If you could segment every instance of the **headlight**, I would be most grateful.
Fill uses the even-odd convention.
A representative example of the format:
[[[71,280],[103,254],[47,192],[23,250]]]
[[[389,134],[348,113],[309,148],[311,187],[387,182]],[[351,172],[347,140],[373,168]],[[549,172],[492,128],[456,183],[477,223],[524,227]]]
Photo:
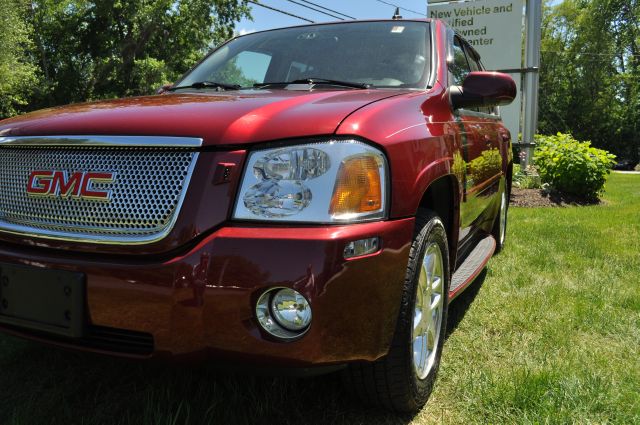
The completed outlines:
[[[322,223],[367,221],[385,217],[387,205],[387,164],[384,155],[378,150],[366,144],[353,140],[337,140],[259,151],[255,151],[250,154],[233,215],[234,219]]]

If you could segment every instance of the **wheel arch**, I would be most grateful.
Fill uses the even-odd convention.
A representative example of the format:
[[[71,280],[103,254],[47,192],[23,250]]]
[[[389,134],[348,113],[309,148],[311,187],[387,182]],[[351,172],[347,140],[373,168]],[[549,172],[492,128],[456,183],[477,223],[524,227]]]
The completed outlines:
[[[449,248],[449,254],[450,270],[453,272],[455,266],[459,232],[460,208],[460,197],[459,184],[455,175],[445,175],[431,181],[424,191],[417,208],[425,208],[435,212],[442,220],[446,230]]]

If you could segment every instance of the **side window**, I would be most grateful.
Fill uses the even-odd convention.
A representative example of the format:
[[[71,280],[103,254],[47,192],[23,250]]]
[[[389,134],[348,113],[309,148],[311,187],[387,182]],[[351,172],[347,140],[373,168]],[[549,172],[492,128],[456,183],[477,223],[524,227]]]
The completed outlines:
[[[462,46],[459,38],[456,36],[453,43],[453,62],[449,64],[449,69],[452,78],[451,85],[462,85],[463,80],[470,71],[470,67],[466,56]]]
[[[226,63],[222,68],[218,68],[209,79],[213,81],[219,81],[231,84],[238,84],[244,87],[263,82],[272,59],[271,55],[263,53],[250,51],[242,51],[231,60]]]
[[[462,40],[455,35],[453,41],[453,62],[449,66],[451,85],[456,85],[461,86],[468,73],[475,70],[473,61],[468,54]],[[479,108],[465,108],[468,110],[479,111]]]
[[[470,65],[471,71],[482,71],[484,70],[480,62],[478,55],[473,51],[472,51],[468,44],[465,43],[464,48]],[[493,114],[496,108],[490,107],[480,107],[477,111],[489,114]]]
[[[465,41],[464,44],[464,52],[466,53],[467,59],[469,63],[469,67],[473,73],[473,71],[484,71],[484,69],[480,63],[480,59],[477,53],[473,50],[471,48]],[[471,109],[478,112],[482,112],[486,114],[495,114],[495,108],[491,107],[481,107]]]
[[[480,71],[482,70],[478,62],[471,51],[469,51],[469,47],[465,45],[465,51],[467,55],[472,73],[474,71]]]
[[[494,106],[494,107],[487,108],[489,112],[488,113],[498,116],[500,116],[500,110],[498,106]],[[481,71],[486,71],[486,69],[484,65],[480,59],[478,59],[478,63]]]

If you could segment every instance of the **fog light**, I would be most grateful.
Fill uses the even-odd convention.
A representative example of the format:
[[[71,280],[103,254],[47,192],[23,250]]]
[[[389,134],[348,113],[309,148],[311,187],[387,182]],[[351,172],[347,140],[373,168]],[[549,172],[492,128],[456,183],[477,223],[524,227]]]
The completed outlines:
[[[272,298],[271,303],[272,312],[277,322],[286,329],[296,332],[306,328],[309,324],[311,320],[311,309],[309,304],[303,296],[295,290],[289,289],[281,289],[276,292]]]
[[[366,255],[374,253],[378,251],[380,247],[380,241],[378,237],[363,239],[351,242],[346,245],[344,249],[344,258],[347,259]]]
[[[256,314],[258,321],[262,328],[272,335],[281,339],[294,339],[300,337],[308,330],[312,317],[310,304],[303,295],[292,289],[288,288],[274,288],[261,295],[256,305]]]

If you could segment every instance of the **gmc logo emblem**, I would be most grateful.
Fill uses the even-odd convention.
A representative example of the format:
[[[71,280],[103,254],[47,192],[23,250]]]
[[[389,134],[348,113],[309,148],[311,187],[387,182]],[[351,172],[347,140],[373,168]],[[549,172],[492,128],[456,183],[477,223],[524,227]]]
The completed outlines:
[[[107,172],[75,172],[70,174],[65,171],[34,171],[30,174],[27,189],[27,194],[33,196],[48,196],[52,197],[89,199],[103,201],[109,201],[111,197],[111,191],[94,189],[93,184],[98,183],[113,183],[115,177],[115,173]]]

